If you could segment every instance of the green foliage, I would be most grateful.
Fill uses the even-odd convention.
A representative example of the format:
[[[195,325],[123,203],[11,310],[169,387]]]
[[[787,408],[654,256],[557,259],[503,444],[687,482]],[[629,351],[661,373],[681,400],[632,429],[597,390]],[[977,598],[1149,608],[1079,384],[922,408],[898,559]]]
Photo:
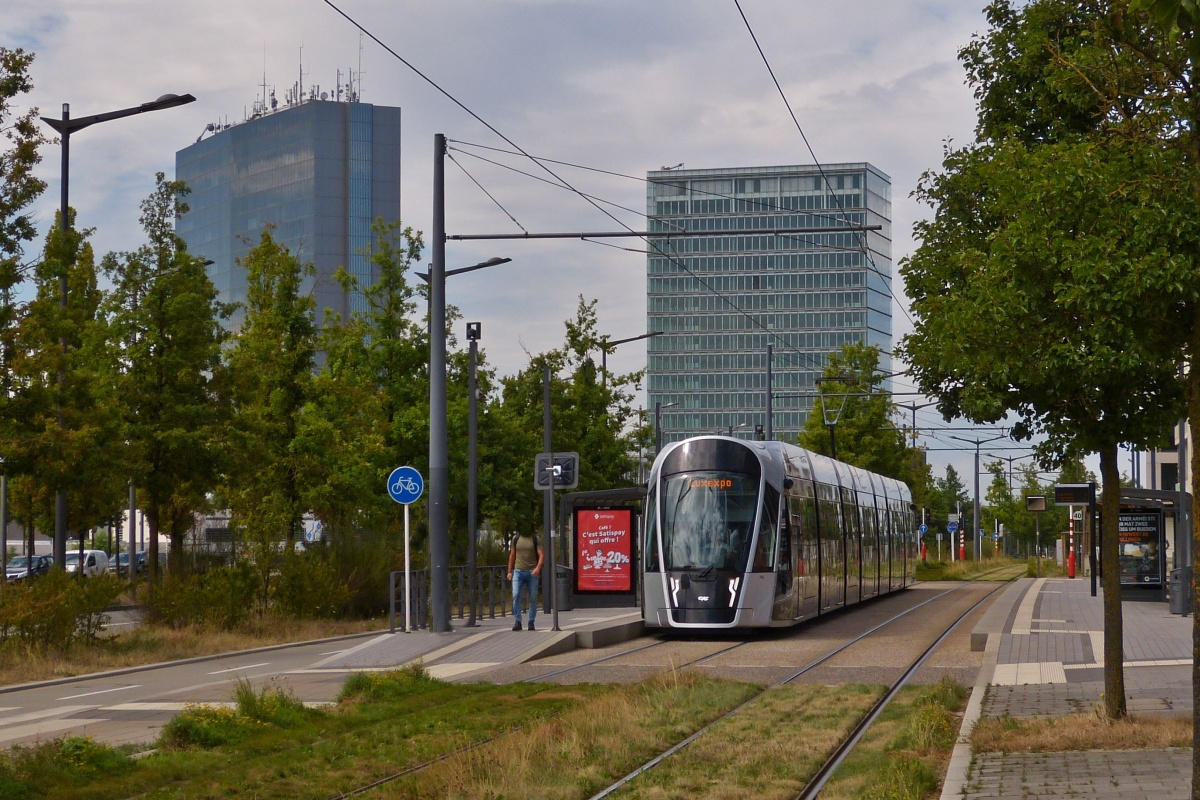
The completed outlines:
[[[883,772],[879,781],[855,795],[856,800],[923,800],[938,788],[939,778],[932,768],[921,760],[911,756],[900,756],[889,761],[889,768]]]
[[[597,331],[596,302],[579,298],[575,319],[565,321],[567,335],[564,347],[531,357],[529,366],[514,376],[504,378],[501,402],[489,404],[484,414],[488,422],[481,432],[481,449],[491,453],[488,479],[480,482],[490,490],[481,507],[496,529],[506,532],[537,529],[541,515],[541,493],[534,489],[529,470],[543,446],[543,369],[549,365],[551,377],[552,446],[555,451],[577,451],[581,456],[578,491],[629,486],[636,466],[638,432],[645,434],[645,424],[637,420],[632,404],[633,394],[642,379],[642,373],[603,376],[593,356],[607,342]]]
[[[174,628],[208,624],[223,628],[232,628],[247,621],[255,608],[258,586],[258,575],[252,563],[242,561],[230,567],[220,567],[196,574],[169,572],[160,587],[147,598],[146,605],[148,618]]]
[[[50,787],[78,788],[86,787],[99,777],[124,772],[132,766],[132,760],[122,752],[85,737],[67,737],[40,743],[32,747],[17,747],[0,757],[0,800],[22,800],[46,795]]]
[[[233,709],[208,705],[194,705],[187,708],[167,723],[160,735],[159,745],[166,749],[178,749],[197,748],[208,749],[235,744],[244,740],[254,728],[262,724],[236,713]]]
[[[443,681],[432,678],[420,663],[415,663],[400,669],[383,672],[355,672],[344,682],[337,702],[390,702],[426,692],[445,685]]]
[[[930,494],[931,478],[928,465],[918,451],[905,445],[903,433],[892,418],[894,408],[889,394],[881,390],[886,377],[879,373],[879,348],[859,343],[844,345],[842,352],[832,355],[823,373],[822,391],[797,440],[802,447],[829,455],[836,455],[837,459],[876,473],[901,480],[913,489],[915,503],[925,505]]]
[[[277,610],[295,617],[325,619],[341,617],[348,611],[352,597],[352,587],[357,580],[351,569],[350,574],[344,574],[335,553],[314,549],[301,554],[285,552],[273,589],[273,605]]]
[[[95,638],[109,621],[105,611],[123,591],[123,585],[115,576],[104,575],[82,579],[57,569],[44,576],[8,585],[0,596],[0,643],[16,643],[42,651],[55,650],[64,651],[77,641]]]
[[[299,727],[309,720],[320,716],[320,712],[313,709],[309,709],[290,692],[273,686],[266,686],[256,692],[248,679],[240,679],[235,688],[235,702],[238,714],[243,718],[259,723],[285,729]]]
[[[216,480],[225,409],[216,387],[222,376],[220,349],[225,336],[218,320],[225,315],[202,259],[189,254],[183,241],[174,233],[174,220],[188,209],[181,199],[188,191],[180,182],[167,180],[158,172],[155,191],[142,203],[141,223],[149,241],[135,252],[107,256],[103,264],[113,287],[103,305],[110,327],[107,343],[112,359],[130,366],[112,374],[123,420],[122,440],[125,444],[126,475],[132,475],[150,528],[149,566],[155,572],[158,564],[158,533],[167,533],[179,559],[184,538],[194,523],[193,512],[202,507]]]

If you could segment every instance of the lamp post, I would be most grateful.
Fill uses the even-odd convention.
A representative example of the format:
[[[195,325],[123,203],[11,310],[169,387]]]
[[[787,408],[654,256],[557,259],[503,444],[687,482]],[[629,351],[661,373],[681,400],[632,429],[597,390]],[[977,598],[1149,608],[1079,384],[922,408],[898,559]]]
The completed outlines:
[[[467,515],[468,537],[468,601],[470,605],[467,627],[476,627],[477,587],[476,583],[477,539],[477,405],[477,344],[481,336],[481,322],[467,323],[467,337],[469,344],[469,368],[468,383],[469,401],[468,432],[468,511]]]
[[[736,425],[729,425],[727,428],[727,435],[732,438],[733,435],[733,430],[740,429],[748,427],[748,423],[744,422]]]
[[[655,406],[655,419],[654,423],[655,445],[655,457],[657,457],[661,451],[662,447],[661,409],[678,406],[678,402],[673,402],[665,404],[656,401]]]
[[[975,445],[974,479],[973,528],[973,535],[976,545],[976,561],[981,560],[980,505],[979,470],[980,447],[981,444],[999,440],[1007,437],[1001,435],[983,439],[970,439],[951,435],[949,438]]]
[[[437,133],[434,140],[433,201],[430,242],[431,248],[430,270],[426,278],[429,284],[430,336],[430,397],[429,496],[427,508],[429,526],[431,631],[438,633],[449,632],[450,597],[449,593],[448,434],[446,381],[445,288],[447,273],[445,262],[446,231],[445,224],[445,155],[448,149],[445,134]],[[508,260],[493,259],[475,267],[479,269]]]
[[[69,103],[62,104],[62,119],[40,117],[61,136],[60,227],[63,248],[67,247],[69,195],[69,146],[72,133],[95,124],[138,114],[167,109],[193,102],[197,99],[191,94],[164,94],[155,100],[133,107],[71,119]],[[55,527],[53,549],[55,569],[65,569],[67,508],[65,490],[58,487],[55,496]],[[65,314],[68,304],[68,266],[64,249],[64,262],[61,266],[59,285],[60,291],[60,307]],[[64,374],[61,368],[56,378],[61,392],[64,382]],[[65,336],[59,340],[64,354],[67,349]],[[63,425],[61,406],[59,410],[59,424]]]
[[[602,355],[602,384],[606,389],[607,383],[607,367],[606,362],[607,354],[618,345],[662,335],[662,331],[650,332],[635,336],[616,340],[610,340],[606,337],[602,338],[599,343],[599,347]]]

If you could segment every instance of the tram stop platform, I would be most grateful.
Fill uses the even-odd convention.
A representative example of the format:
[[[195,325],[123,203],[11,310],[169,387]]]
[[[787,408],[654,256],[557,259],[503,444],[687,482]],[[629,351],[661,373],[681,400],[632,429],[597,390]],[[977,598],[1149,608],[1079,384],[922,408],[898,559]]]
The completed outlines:
[[[1027,800],[1052,800],[1081,797],[1120,800],[1151,797],[1157,800],[1191,798],[1192,748],[1072,751],[1053,753],[971,753],[967,736],[980,717],[1049,717],[1091,713],[1103,703],[1104,681],[1103,658],[1104,634],[1102,589],[1092,598],[1089,579],[1024,579],[1008,586],[982,616],[971,634],[972,649],[984,651],[983,665],[971,696],[940,798],[1023,798]],[[1167,602],[1123,601],[1122,606],[1126,703],[1131,716],[1174,715],[1192,718],[1192,618],[1170,614]]]
[[[421,629],[383,633],[314,665],[313,669],[358,669],[389,668],[419,662],[431,676],[441,679],[464,679],[504,664],[516,664],[577,649],[594,649],[637,638],[644,630],[640,609],[628,607],[575,609],[558,613],[558,631],[553,630],[553,613],[538,611],[535,630],[514,631],[512,615],[478,619],[475,627],[468,626],[465,619],[451,619],[451,632],[436,633]]]

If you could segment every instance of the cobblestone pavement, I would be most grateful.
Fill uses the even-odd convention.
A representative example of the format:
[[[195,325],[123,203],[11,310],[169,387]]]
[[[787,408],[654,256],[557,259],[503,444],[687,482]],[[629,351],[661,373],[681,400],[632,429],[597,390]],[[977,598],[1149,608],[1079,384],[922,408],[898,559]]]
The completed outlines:
[[[968,725],[974,725],[973,714],[980,717],[1031,717],[1091,713],[1103,702],[1103,597],[1090,597],[1089,580],[1025,579],[1024,588],[1004,595],[1011,608],[997,607],[1003,625],[987,630],[988,642],[983,671],[972,698],[977,710],[968,709]],[[1104,798],[1168,800],[1191,797],[1191,748],[1115,751],[1078,751],[1010,754],[990,753],[971,754],[964,737],[960,737],[941,795],[942,799],[1018,798],[1022,800],[1056,800],[1060,798]],[[1169,614],[1166,603],[1122,602],[1127,709],[1137,715],[1165,714],[1192,716],[1192,618]]]

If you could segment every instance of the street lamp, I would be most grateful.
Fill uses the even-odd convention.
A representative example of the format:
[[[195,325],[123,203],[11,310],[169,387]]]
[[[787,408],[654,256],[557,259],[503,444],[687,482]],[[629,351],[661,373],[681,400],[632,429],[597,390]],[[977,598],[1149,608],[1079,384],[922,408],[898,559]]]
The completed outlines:
[[[976,559],[978,562],[981,558],[980,506],[979,472],[980,445],[986,443],[1006,438],[1004,434],[984,439],[971,439],[950,435],[949,438],[975,445],[974,478],[973,535],[976,545]]]
[[[727,431],[727,436],[732,437],[733,435],[733,430],[740,429],[748,427],[748,423],[744,422],[736,425],[729,424]]]
[[[654,423],[655,445],[655,458],[661,452],[662,444],[661,411],[665,408],[669,408],[678,406],[678,402],[673,402],[665,404],[656,401],[655,406],[655,419]]]
[[[468,430],[468,506],[467,523],[469,539],[468,544],[468,598],[470,609],[467,626],[476,627],[477,588],[476,583],[477,537],[477,471],[478,467],[477,446],[477,354],[478,342],[481,337],[481,322],[469,322],[466,327],[469,350],[469,370],[468,381],[469,403]]]
[[[429,530],[431,631],[439,633],[449,632],[450,595],[449,590],[449,496],[448,437],[446,372],[445,295],[447,271],[445,261],[446,232],[445,223],[445,157],[447,142],[445,134],[437,133],[434,140],[433,201],[430,242],[431,248],[430,272],[424,278],[429,284],[430,336],[430,359],[429,368],[430,390],[429,489],[427,508]],[[464,272],[504,263],[510,259],[492,259],[487,262],[457,271]]]
[[[618,345],[662,335],[663,331],[649,332],[636,336],[615,340],[610,340],[606,337],[602,338],[599,343],[599,348],[602,354],[602,384],[606,389],[607,383],[607,367],[606,362],[607,354]]]
[[[164,94],[155,100],[133,107],[72,119],[68,102],[62,104],[62,119],[41,117],[42,121],[58,132],[61,138],[60,217],[60,229],[63,241],[62,246],[67,248],[69,195],[69,146],[71,133],[95,124],[138,114],[167,109],[194,102],[196,98],[190,94]],[[65,568],[67,511],[65,489],[57,488],[55,498],[55,529],[53,545],[54,565],[60,569]],[[59,285],[60,291],[60,308],[65,312],[68,306],[68,263],[62,263]],[[61,394],[64,381],[64,374],[60,368],[57,378]],[[67,346],[65,335],[60,340],[60,345],[65,353]],[[61,406],[58,413],[62,425]]]

